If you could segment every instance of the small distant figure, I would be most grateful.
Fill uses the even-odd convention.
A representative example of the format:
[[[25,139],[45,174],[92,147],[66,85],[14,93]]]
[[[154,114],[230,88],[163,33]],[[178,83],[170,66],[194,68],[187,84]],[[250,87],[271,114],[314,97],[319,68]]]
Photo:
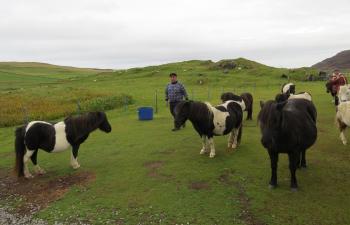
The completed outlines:
[[[338,91],[339,93],[340,86],[342,86],[348,84],[347,78],[337,69],[335,69],[329,80],[326,85],[328,91],[331,91],[332,95],[333,97],[334,95],[334,100],[336,107],[339,103],[339,99],[337,95]]]
[[[171,82],[166,86],[165,93],[165,100],[169,103],[170,107],[170,111],[175,120],[175,107],[178,105],[177,104],[184,100],[188,100],[188,96],[185,88],[183,84],[180,83],[177,79],[177,74],[173,72],[174,73],[170,73],[169,77]],[[176,131],[180,129],[180,128],[175,126],[175,121],[174,122],[174,127],[171,131]],[[183,127],[185,127],[185,124],[183,124]]]

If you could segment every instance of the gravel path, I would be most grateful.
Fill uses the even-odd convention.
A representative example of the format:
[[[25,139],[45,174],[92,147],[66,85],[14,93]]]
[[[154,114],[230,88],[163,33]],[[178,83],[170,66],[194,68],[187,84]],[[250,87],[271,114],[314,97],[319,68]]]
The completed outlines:
[[[0,207],[0,225],[47,225],[48,223],[40,219],[36,219],[26,215],[25,216],[11,213],[9,209],[5,207]]]

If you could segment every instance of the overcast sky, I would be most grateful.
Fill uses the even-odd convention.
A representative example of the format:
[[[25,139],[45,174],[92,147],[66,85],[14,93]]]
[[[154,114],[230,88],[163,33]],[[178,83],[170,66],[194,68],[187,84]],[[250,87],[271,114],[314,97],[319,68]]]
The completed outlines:
[[[0,0],[0,61],[35,61],[74,66],[108,68],[125,68],[194,59],[213,60],[242,57],[254,60],[268,65],[280,67],[292,67],[309,66],[342,50],[350,49],[350,0],[320,0],[316,1],[302,0],[214,0],[191,1],[187,0],[79,0]]]

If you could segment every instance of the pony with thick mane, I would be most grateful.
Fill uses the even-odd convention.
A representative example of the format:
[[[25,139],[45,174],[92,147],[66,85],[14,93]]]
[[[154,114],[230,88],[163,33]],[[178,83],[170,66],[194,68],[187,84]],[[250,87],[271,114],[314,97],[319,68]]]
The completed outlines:
[[[175,109],[175,126],[179,127],[189,120],[192,122],[194,128],[202,139],[202,149],[200,150],[200,154],[204,154],[210,150],[210,156],[212,159],[215,155],[215,149],[213,139],[213,135],[224,135],[229,134],[228,145],[228,149],[235,149],[239,145],[242,133],[242,125],[244,102],[242,101],[235,101],[231,100],[214,107],[207,103],[195,101],[183,101],[178,104]]]
[[[261,141],[262,145],[267,149],[270,157],[272,173],[270,183],[270,187],[273,188],[277,186],[277,171],[278,153],[287,153],[289,158],[289,167],[291,175],[291,186],[292,190],[297,190],[297,180],[295,175],[297,167],[306,167],[305,151],[315,143],[317,136],[316,120],[317,116],[316,108],[312,102],[304,99],[290,99],[282,102],[278,102],[270,100],[265,103],[261,102],[261,110],[258,116],[258,119],[262,136]]]
[[[221,95],[221,99],[223,103],[229,100],[240,101],[244,100],[243,101],[245,105],[245,110],[243,111],[247,111],[247,115],[246,120],[252,120],[253,106],[253,98],[252,94],[248,93],[249,92],[243,93],[239,96],[236,95],[231,92],[226,92]]]
[[[37,155],[39,148],[50,153],[63,151],[72,146],[71,161],[71,166],[75,169],[79,168],[80,166],[77,160],[79,147],[88,137],[90,133],[97,129],[99,129],[107,133],[111,132],[111,126],[104,112],[90,112],[80,116],[69,116],[63,121],[53,124],[42,121],[33,121],[16,129],[15,136],[16,136],[15,141],[16,163],[15,167],[18,177],[24,176],[29,179],[33,177],[28,168],[28,162],[30,158],[33,164],[34,164],[36,173],[43,174],[46,172],[37,164]]]

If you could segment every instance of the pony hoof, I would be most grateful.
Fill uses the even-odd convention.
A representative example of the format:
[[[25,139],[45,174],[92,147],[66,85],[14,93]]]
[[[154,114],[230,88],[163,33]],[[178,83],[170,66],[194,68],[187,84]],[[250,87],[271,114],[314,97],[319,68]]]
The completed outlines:
[[[35,177],[31,174],[26,174],[25,177],[27,179],[31,179]]]
[[[343,145],[347,145],[347,142],[343,141],[343,143],[342,141]]]
[[[81,167],[79,166],[81,165],[77,164],[72,166],[74,170],[75,169],[76,170],[77,169]]]
[[[269,184],[269,189],[271,190],[276,188],[277,186],[278,185],[273,185]]]
[[[212,158],[216,157],[215,156],[215,153],[210,153],[209,157]]]
[[[298,188],[296,187],[292,187],[291,190],[291,192],[297,192],[298,190]]]
[[[37,176],[38,175],[42,175],[46,174],[46,171],[42,170],[38,171],[36,171]]]
[[[205,149],[201,149],[200,152],[201,156],[202,155],[206,153],[206,150]]]
[[[232,144],[232,149],[236,149],[237,148],[237,144]]]

